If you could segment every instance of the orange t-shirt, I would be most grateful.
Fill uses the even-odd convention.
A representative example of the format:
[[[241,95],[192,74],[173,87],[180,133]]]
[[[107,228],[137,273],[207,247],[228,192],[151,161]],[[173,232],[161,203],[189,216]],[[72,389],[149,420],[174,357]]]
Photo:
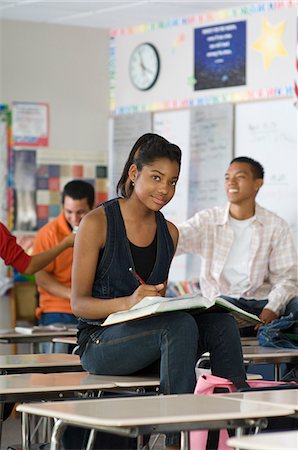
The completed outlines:
[[[33,254],[37,254],[59,244],[65,237],[71,233],[69,226],[65,219],[63,211],[59,216],[51,221],[40,229],[36,235],[33,248]],[[43,270],[49,273],[56,278],[56,280],[67,287],[71,287],[71,275],[73,256],[73,248],[68,248],[57,257],[47,266]],[[72,314],[70,299],[58,297],[51,294],[40,287],[38,287],[39,294],[39,308],[37,308],[36,313],[38,319],[42,313],[56,312]]]

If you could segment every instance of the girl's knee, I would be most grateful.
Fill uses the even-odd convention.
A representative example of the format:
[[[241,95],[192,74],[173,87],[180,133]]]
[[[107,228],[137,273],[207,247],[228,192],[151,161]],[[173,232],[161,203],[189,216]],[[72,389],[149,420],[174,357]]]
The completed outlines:
[[[196,322],[194,318],[190,314],[183,312],[176,313],[175,314],[172,321],[171,322],[173,326],[172,328],[174,333],[178,334],[180,333],[184,336],[188,336],[192,339],[197,340],[198,338],[198,327]]]

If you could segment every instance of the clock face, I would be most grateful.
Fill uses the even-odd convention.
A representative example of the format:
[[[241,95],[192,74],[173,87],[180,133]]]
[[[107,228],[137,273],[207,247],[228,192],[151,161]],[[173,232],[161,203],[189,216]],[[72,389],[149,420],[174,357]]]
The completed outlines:
[[[148,90],[153,87],[157,80],[159,74],[160,68],[160,60],[158,52],[156,48],[152,44],[148,43],[142,43],[135,48],[131,56],[129,63],[129,73],[131,81],[136,88],[140,90]]]

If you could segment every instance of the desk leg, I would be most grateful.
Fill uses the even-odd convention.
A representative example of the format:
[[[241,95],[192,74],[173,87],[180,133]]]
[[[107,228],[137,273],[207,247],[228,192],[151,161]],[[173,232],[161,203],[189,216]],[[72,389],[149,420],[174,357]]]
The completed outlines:
[[[95,429],[91,429],[90,432],[86,448],[86,450],[92,450],[93,448],[96,434],[96,430]]]
[[[61,437],[63,433],[66,426],[66,425],[63,421],[59,419],[60,420],[56,420],[54,425],[52,433],[51,440],[50,450],[59,450],[60,447],[59,446],[61,439]]]
[[[281,379],[281,364],[277,363],[275,363],[274,368],[274,377],[275,381],[280,381]]]
[[[181,439],[180,450],[189,450],[190,448],[190,438],[189,431],[181,431]]]
[[[22,413],[21,419],[22,429],[22,450],[29,450],[30,448],[30,431],[29,416],[27,413],[23,412]]]
[[[2,431],[4,415],[4,410],[5,404],[4,402],[0,402],[0,448],[1,446],[1,441]]]
[[[243,436],[244,432],[243,433],[243,428],[241,427],[237,427],[235,430],[235,437],[239,437]],[[235,448],[235,450],[240,450],[239,448]]]

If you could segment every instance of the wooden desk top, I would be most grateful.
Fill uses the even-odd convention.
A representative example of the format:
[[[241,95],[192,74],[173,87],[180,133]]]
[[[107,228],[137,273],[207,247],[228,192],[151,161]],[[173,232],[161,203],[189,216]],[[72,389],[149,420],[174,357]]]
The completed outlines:
[[[84,390],[89,389],[99,389],[116,387],[115,383],[106,380],[104,376],[94,376],[84,372],[74,372],[72,373],[31,373],[7,375],[0,376],[0,395],[41,392],[45,393],[71,390],[78,390],[82,387]]]
[[[52,338],[62,336],[75,336],[77,332],[75,329],[68,329],[70,330],[53,331],[41,332],[30,334],[18,333],[13,330],[9,331],[5,330],[0,331],[0,343],[6,343],[10,344],[17,343],[25,343],[44,342],[48,342],[52,341]]]
[[[298,431],[282,431],[280,432],[271,432],[263,433],[255,435],[245,436],[230,438],[227,442],[228,445],[233,448],[237,448],[245,450],[298,450]]]
[[[241,419],[271,417],[290,414],[294,411],[289,408],[242,400],[237,401],[217,396],[204,396],[188,394],[175,395],[121,398],[75,401],[52,402],[23,404],[18,406],[17,410],[37,415],[61,419],[67,422],[89,427],[138,427],[162,424],[178,424],[177,429],[181,430],[186,423],[190,430],[195,428],[194,424],[200,422],[211,423],[215,421],[231,419]]]
[[[0,395],[29,393],[40,392],[46,393],[64,391],[94,390],[105,389],[120,387],[138,387],[159,386],[159,379],[152,377],[129,377],[97,375],[92,375],[86,372],[73,372],[71,373],[29,373],[13,375],[4,375],[0,376]]]
[[[298,349],[288,349],[276,348],[257,346],[242,346],[243,356],[244,360],[249,360],[253,362],[264,363],[268,363],[273,362],[271,363],[293,362],[298,360]]]
[[[43,372],[75,371],[79,371],[81,368],[80,358],[76,355],[54,353],[56,354],[28,354],[6,355],[0,355],[0,372],[7,374],[18,373],[33,372],[37,371],[38,372],[45,371]]]
[[[55,343],[63,343],[72,345],[76,345],[77,343],[77,338],[75,337],[65,337],[59,336],[61,337],[56,337],[52,339],[52,342]]]
[[[294,409],[297,413],[298,409],[298,384],[296,389],[291,389],[271,390],[250,392],[236,393],[226,394],[225,398],[227,397],[233,399],[251,401],[265,402],[267,404],[285,406]]]

